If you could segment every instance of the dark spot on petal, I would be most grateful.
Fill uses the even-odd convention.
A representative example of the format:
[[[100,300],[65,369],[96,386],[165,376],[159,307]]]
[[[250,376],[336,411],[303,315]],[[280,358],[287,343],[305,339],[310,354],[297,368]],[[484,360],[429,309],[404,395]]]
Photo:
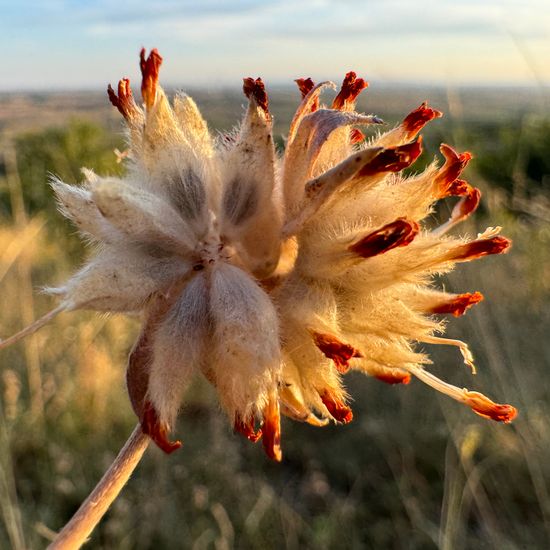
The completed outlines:
[[[240,225],[250,218],[256,212],[258,205],[257,183],[255,181],[237,177],[228,184],[225,190],[223,198],[223,210],[228,219],[235,225]]]

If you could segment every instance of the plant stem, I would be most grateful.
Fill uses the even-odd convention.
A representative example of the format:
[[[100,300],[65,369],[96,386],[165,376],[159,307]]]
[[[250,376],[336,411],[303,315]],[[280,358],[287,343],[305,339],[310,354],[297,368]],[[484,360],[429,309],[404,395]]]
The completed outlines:
[[[48,546],[48,550],[75,550],[82,546],[127,482],[140,460],[150,441],[149,437],[143,433],[139,424],[138,424],[109,468],[90,495],[86,499],[72,518],[58,534],[54,541]]]
[[[10,346],[27,336],[32,334],[50,322],[53,318],[66,309],[66,305],[62,304],[60,305],[33,322],[29,325],[22,329],[17,333],[3,340],[0,338],[0,350]]]

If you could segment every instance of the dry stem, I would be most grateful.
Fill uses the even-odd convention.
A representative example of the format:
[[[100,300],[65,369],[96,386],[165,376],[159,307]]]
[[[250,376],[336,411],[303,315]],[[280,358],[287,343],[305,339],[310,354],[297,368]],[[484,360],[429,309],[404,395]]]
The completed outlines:
[[[22,184],[18,170],[16,150],[14,146],[7,146],[4,156],[7,182],[9,187],[12,211],[15,223],[19,229],[24,230],[29,224],[24,202]],[[24,350],[25,352],[32,414],[36,418],[43,419],[44,409],[42,385],[42,378],[39,347],[35,338],[25,343]],[[24,254],[18,264],[20,287],[20,298],[21,316],[24,324],[31,324],[34,320],[34,301],[30,258]]]
[[[82,504],[77,512],[59,533],[47,550],[74,550],[80,548],[86,541],[88,537],[120,492],[130,477],[140,460],[150,441],[149,437],[142,432],[140,425],[137,425],[118,455],[90,495]]]
[[[53,318],[66,309],[66,305],[61,304],[43,316],[21,330],[17,333],[3,340],[0,339],[0,350],[8,347],[29,335],[34,333],[41,328],[50,322]]]

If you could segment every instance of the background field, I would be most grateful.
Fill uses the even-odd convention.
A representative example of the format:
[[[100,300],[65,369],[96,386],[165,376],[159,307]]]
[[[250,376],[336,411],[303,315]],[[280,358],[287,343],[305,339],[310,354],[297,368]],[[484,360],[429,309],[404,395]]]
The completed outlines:
[[[446,115],[425,129],[425,151],[417,167],[433,159],[441,140],[475,154],[466,178],[484,191],[483,205],[476,217],[459,231],[474,233],[488,225],[502,225],[515,244],[510,254],[464,265],[444,283],[454,291],[481,291],[487,299],[461,319],[449,321],[448,335],[467,339],[476,357],[479,374],[473,380],[455,350],[429,349],[435,363],[433,371],[453,383],[484,391],[496,400],[516,405],[521,413],[512,426],[486,421],[415,381],[406,387],[391,387],[355,374],[347,375],[355,417],[351,425],[319,429],[283,421],[283,464],[272,464],[257,447],[234,435],[218,408],[212,390],[201,380],[189,392],[177,429],[185,444],[182,450],[168,457],[152,446],[123,493],[94,534],[88,547],[109,549],[190,548],[399,548],[490,549],[547,548],[550,543],[550,387],[547,376],[550,354],[550,95],[539,89],[371,89],[364,94],[358,109],[379,114],[392,125],[426,98]],[[40,548],[70,517],[109,465],[135,424],[124,386],[125,359],[139,328],[138,320],[82,312],[64,315],[30,339],[1,353],[0,366],[0,548]],[[53,172],[68,182],[79,182],[81,165],[105,174],[122,172],[112,149],[124,149],[119,118],[102,95],[89,93],[7,94],[0,96],[0,335],[6,336],[51,308],[51,300],[33,290],[65,280],[87,254],[71,226],[57,214],[46,178]],[[198,89],[193,94],[213,129],[229,130],[240,117],[244,101],[240,94]],[[271,93],[277,133],[282,136],[299,96],[295,90],[280,88]],[[449,205],[441,205],[441,217],[449,214]]]

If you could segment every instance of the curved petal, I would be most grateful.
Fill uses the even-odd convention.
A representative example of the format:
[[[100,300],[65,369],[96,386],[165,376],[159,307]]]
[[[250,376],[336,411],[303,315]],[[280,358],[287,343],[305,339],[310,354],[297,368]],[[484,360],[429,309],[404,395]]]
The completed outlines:
[[[242,259],[255,276],[262,278],[269,276],[277,265],[280,256],[282,214],[274,196],[275,180],[275,151],[272,134],[272,121],[269,113],[267,96],[262,80],[245,79],[244,90],[249,99],[249,106],[238,137],[233,147],[229,149],[223,160],[224,168],[223,172],[224,186],[221,204],[221,232],[240,245]]]
[[[142,309],[152,295],[158,292],[167,292],[172,284],[187,277],[192,271],[192,264],[176,258],[155,258],[132,248],[109,247],[100,252],[62,287],[55,289],[45,289],[51,293],[61,295],[68,309],[89,309],[108,312],[115,311],[134,311]]]
[[[269,402],[271,393],[275,391],[281,375],[281,366],[278,319],[273,305],[263,290],[243,271],[228,264],[222,264],[214,267],[211,276],[210,303],[213,326],[212,357],[212,377],[222,405],[232,420],[237,416],[245,422],[252,417],[262,415]]]
[[[139,189],[121,181],[103,181],[94,186],[92,190],[92,198],[103,216],[132,242],[154,245],[166,251],[178,254],[191,254],[195,247],[196,239],[192,230],[172,206],[162,199],[143,190]]]

